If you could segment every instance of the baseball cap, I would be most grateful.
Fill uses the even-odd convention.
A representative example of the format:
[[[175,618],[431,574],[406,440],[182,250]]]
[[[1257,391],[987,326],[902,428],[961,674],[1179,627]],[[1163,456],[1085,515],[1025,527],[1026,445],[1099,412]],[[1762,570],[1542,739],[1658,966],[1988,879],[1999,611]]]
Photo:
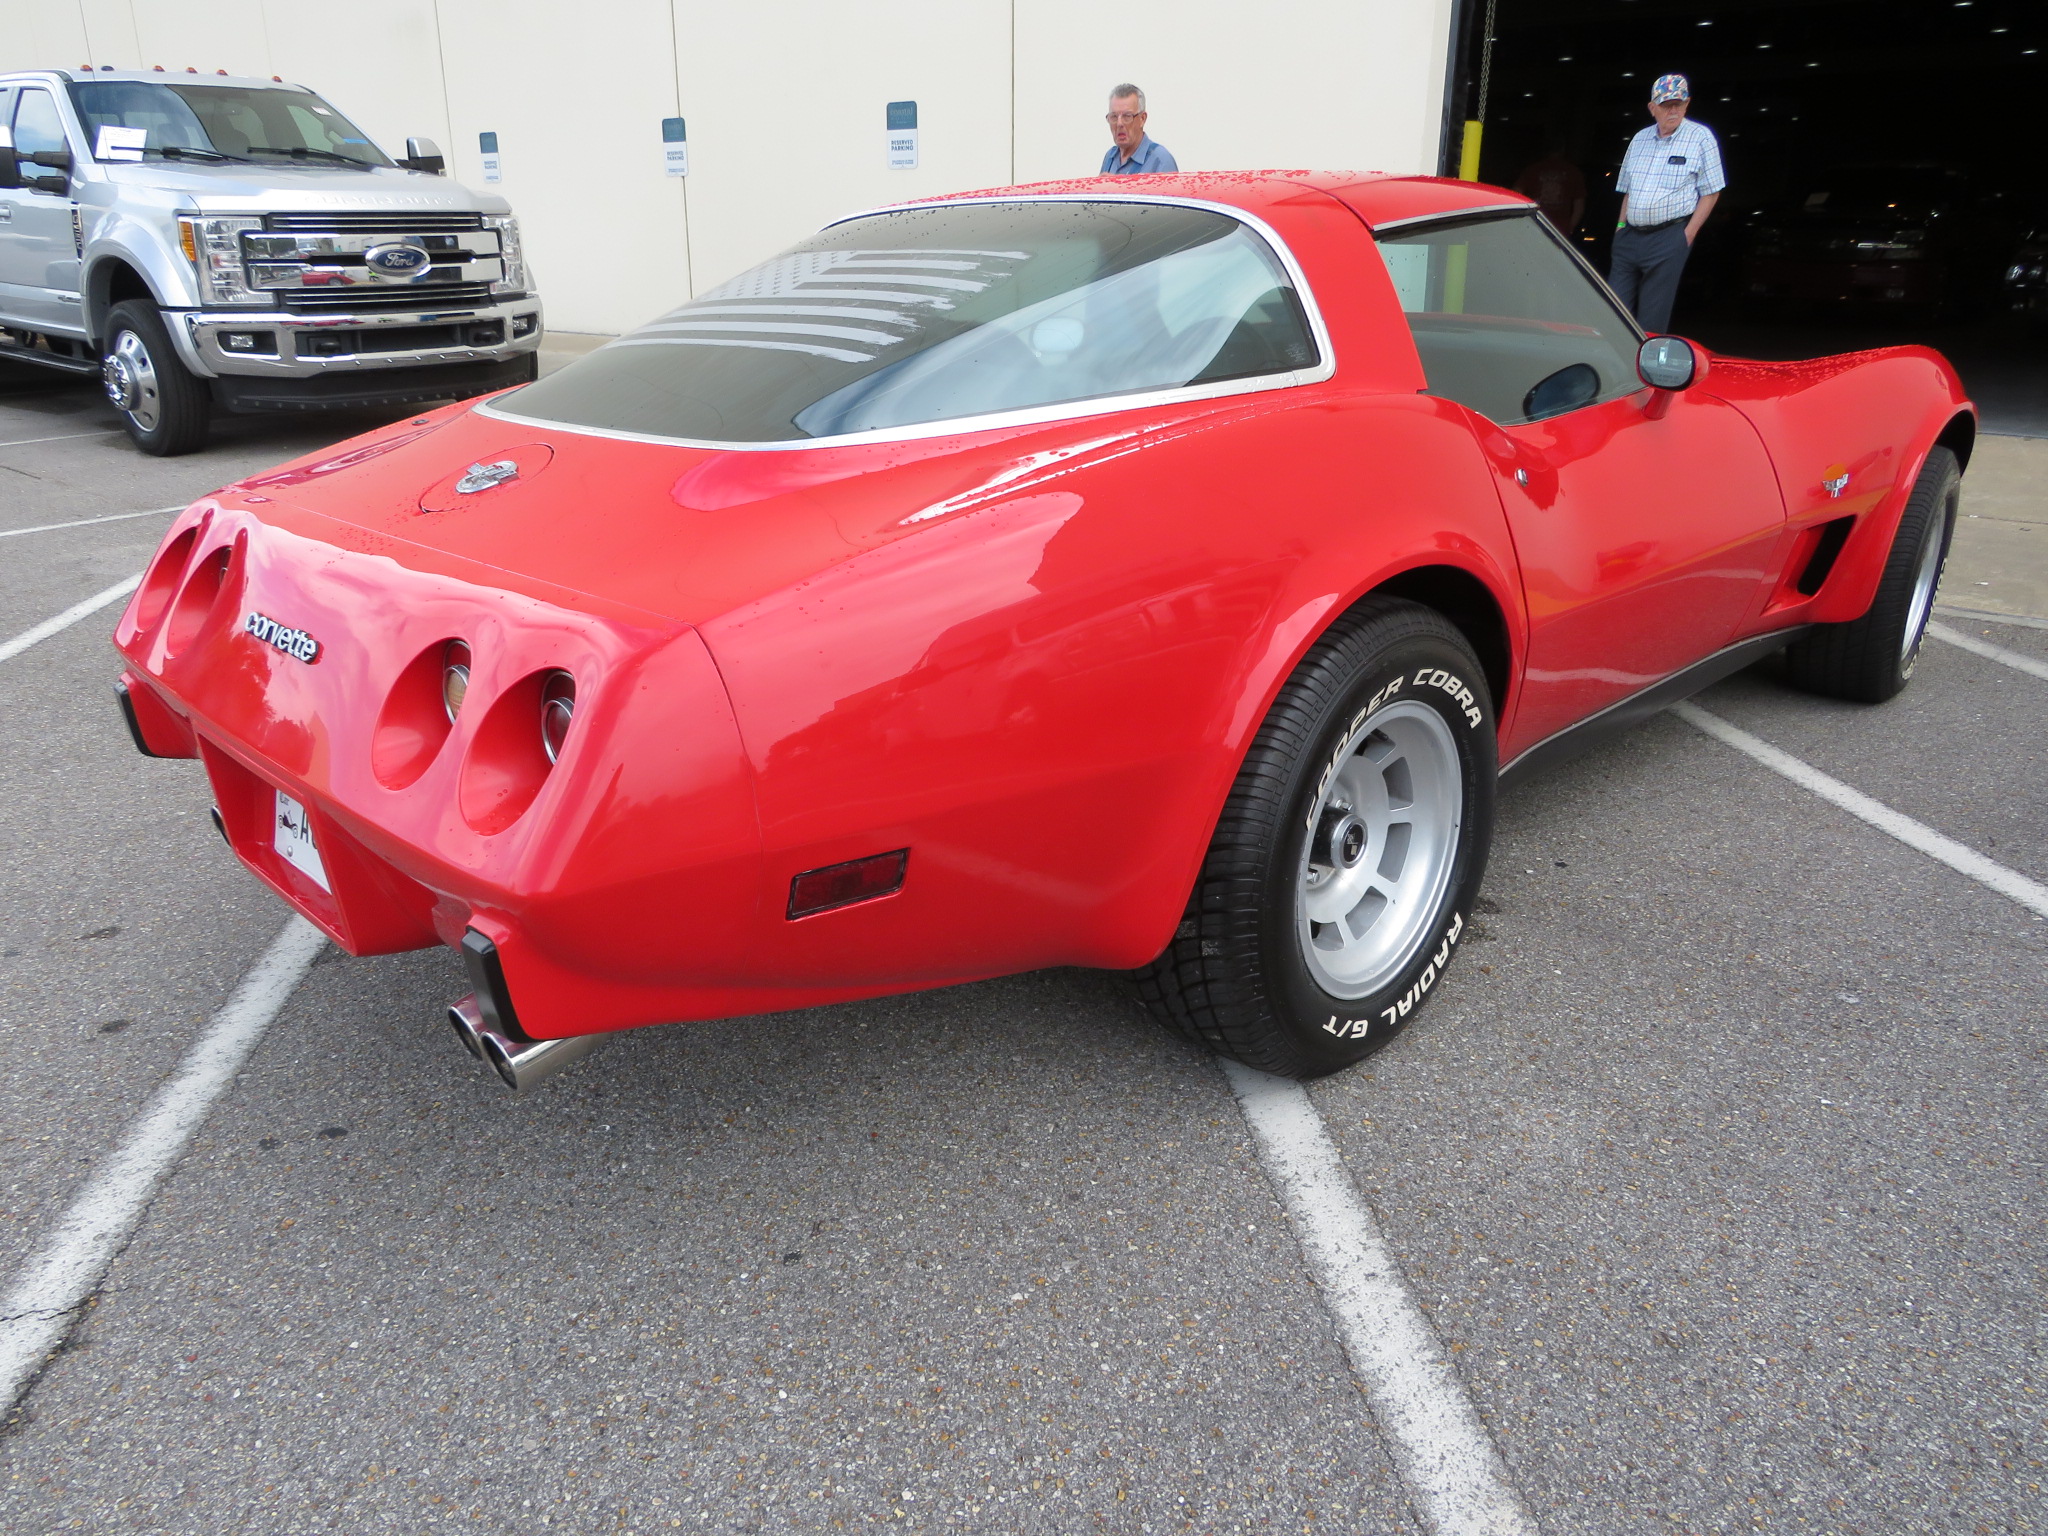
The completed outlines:
[[[1689,100],[1690,95],[1689,84],[1685,76],[1673,73],[1661,76],[1655,81],[1650,94],[1652,105],[1679,100]]]

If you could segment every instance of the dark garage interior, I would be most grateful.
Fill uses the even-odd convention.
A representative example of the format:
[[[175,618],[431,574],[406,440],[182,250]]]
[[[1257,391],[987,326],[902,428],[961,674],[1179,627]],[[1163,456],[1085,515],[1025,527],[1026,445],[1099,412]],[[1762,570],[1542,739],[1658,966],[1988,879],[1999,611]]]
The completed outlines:
[[[1990,431],[2048,437],[2048,168],[2032,118],[2048,91],[2048,8],[2035,0],[1730,0],[1461,0],[1446,169],[1455,173],[1459,121],[1482,121],[1480,180],[1512,187],[1547,155],[1562,155],[1582,176],[1587,195],[1572,240],[1603,275],[1620,200],[1612,185],[1630,135],[1647,125],[1650,82],[1665,72],[1685,73],[1693,87],[1690,115],[1719,136],[1729,184],[1689,259],[1670,328],[1727,354],[1790,359],[1914,341],[1938,347],[1957,365]]]

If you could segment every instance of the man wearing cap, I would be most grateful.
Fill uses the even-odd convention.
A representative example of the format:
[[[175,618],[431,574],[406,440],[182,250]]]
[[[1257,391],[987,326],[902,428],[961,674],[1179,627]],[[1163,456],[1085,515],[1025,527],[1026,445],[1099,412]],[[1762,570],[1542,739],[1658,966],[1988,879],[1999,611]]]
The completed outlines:
[[[1629,145],[1616,186],[1624,198],[1610,265],[1610,284],[1647,332],[1658,333],[1667,329],[1676,290],[1693,241],[1726,184],[1717,142],[1710,129],[1685,119],[1691,91],[1684,75],[1668,74],[1655,80],[1648,107],[1655,124],[1638,132]]]

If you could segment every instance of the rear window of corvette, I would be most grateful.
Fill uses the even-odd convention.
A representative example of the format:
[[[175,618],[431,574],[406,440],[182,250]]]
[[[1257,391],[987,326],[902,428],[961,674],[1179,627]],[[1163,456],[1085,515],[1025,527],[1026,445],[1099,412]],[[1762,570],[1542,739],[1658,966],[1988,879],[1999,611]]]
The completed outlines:
[[[1288,273],[1259,234],[1225,214],[1172,205],[1106,202],[1022,202],[944,205],[876,214],[836,225],[496,404],[506,414],[570,426],[709,442],[760,443],[818,439],[1300,370],[1318,363],[1316,348]]]

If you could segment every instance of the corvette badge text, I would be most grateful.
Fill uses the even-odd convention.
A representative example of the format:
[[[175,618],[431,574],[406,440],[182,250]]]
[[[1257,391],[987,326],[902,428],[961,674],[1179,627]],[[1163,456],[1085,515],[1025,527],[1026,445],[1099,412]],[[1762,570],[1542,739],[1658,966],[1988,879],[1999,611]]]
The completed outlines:
[[[286,627],[269,617],[253,611],[247,615],[244,625],[246,632],[283,653],[305,663],[312,663],[317,659],[321,648],[319,642],[305,631]]]

